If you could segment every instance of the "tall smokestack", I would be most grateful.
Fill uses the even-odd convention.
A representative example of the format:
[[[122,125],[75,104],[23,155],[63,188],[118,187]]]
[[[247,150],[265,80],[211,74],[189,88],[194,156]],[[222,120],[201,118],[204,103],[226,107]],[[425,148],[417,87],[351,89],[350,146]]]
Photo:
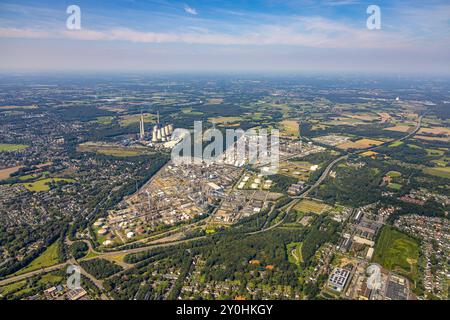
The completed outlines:
[[[145,135],[144,118],[142,113],[141,112],[140,123],[140,136],[139,134],[140,140],[144,140],[145,136]]]

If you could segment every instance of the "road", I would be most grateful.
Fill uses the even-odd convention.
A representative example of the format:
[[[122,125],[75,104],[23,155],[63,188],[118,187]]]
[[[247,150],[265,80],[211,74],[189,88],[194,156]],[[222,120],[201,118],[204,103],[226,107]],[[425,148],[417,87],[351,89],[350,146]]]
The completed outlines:
[[[0,286],[7,285],[14,282],[29,278],[36,275],[58,270],[68,265],[69,263],[70,262],[65,262],[63,263],[44,268],[38,269],[37,270],[22,274],[14,276],[1,280],[0,281]]]

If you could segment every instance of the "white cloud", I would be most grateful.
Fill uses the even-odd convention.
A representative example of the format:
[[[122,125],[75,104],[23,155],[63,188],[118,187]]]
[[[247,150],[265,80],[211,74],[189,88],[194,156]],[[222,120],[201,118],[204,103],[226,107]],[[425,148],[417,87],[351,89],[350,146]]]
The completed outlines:
[[[14,38],[35,39],[41,39],[54,38],[55,34],[49,31],[41,30],[28,29],[10,28],[0,28],[0,38]]]
[[[197,15],[199,13],[196,11],[197,10],[187,5],[185,5],[184,10],[185,12],[193,15]]]
[[[366,29],[364,23],[358,26],[321,17],[290,16],[281,22],[270,24],[247,25],[238,30],[234,30],[230,32],[218,31],[213,31],[197,26],[191,26],[181,30],[166,32],[154,32],[140,31],[128,28],[114,28],[102,30],[83,29],[79,31],[70,31],[63,29],[34,29],[28,28],[20,29],[16,28],[0,27],[0,38],[66,39],[93,41],[125,41],[137,43],[169,43],[215,45],[261,46],[282,45],[315,48],[362,49],[428,50],[434,48],[442,48],[449,49],[449,43],[445,41],[436,41],[437,34],[430,38],[426,37],[419,38],[407,28],[401,29],[384,28],[378,31],[370,31]],[[442,21],[438,24],[442,27]]]

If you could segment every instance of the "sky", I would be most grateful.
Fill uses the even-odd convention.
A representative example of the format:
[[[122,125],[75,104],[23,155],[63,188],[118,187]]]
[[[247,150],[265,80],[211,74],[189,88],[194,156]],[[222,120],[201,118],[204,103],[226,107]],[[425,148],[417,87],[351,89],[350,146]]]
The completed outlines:
[[[430,74],[450,74],[450,2],[446,0],[369,0],[201,0],[172,1],[162,0],[114,0],[50,1],[2,0],[0,4],[0,72],[22,71],[136,71],[213,72],[217,71],[244,72],[284,72]],[[79,5],[81,16],[79,30],[68,30],[66,23],[70,15],[66,11],[69,5]],[[369,5],[378,5],[381,13],[380,29],[368,30],[366,23],[371,14],[366,12]]]

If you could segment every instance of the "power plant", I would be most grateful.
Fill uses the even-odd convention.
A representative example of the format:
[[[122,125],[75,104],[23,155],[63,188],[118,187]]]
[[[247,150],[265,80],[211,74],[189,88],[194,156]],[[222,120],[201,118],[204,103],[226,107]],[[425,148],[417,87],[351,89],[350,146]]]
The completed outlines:
[[[160,121],[159,111],[158,110],[157,117],[157,122],[155,126],[153,128],[151,134],[152,139],[151,140],[152,143],[157,143],[169,141],[171,140],[171,136],[173,132],[174,129],[172,124],[163,125]],[[140,126],[140,131],[139,138],[141,141],[145,141],[145,135],[144,118],[142,114],[141,113]]]

